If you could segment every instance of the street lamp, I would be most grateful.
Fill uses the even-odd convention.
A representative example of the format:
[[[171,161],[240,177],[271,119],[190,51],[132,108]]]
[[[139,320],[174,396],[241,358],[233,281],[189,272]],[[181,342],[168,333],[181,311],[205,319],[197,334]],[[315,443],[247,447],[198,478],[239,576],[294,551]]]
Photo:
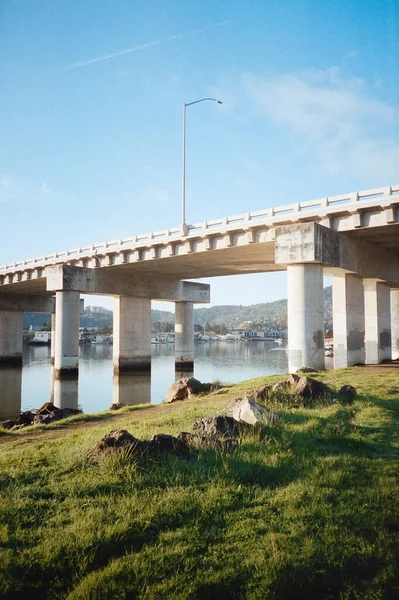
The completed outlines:
[[[189,103],[184,103],[183,120],[183,148],[182,171],[182,231],[183,235],[188,235],[188,229],[186,224],[185,209],[185,175],[186,153],[186,108],[189,106],[200,103],[206,101],[212,101],[222,105],[222,101],[214,98],[210,98],[206,97]]]

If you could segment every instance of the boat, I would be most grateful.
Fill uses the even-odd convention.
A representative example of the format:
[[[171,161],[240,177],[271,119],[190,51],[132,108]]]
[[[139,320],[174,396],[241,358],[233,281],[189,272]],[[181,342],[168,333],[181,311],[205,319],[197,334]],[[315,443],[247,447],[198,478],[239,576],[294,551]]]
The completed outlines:
[[[50,345],[51,343],[51,331],[45,331],[43,332],[35,332],[35,334],[33,338],[28,342],[31,345]]]

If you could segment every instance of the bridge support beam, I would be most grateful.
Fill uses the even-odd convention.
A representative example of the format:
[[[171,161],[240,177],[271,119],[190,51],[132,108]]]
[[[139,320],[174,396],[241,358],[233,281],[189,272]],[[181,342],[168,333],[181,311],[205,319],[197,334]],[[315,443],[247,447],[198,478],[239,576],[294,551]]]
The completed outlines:
[[[113,356],[114,374],[125,372],[141,372],[150,371],[151,367],[151,300],[147,298],[136,298],[121,296],[115,297],[114,310],[113,333]]]
[[[312,367],[316,369],[324,369],[325,364],[324,351],[324,314],[323,291],[323,267],[319,264],[297,264],[287,266],[288,308],[288,347],[289,371],[294,372],[303,367]]]
[[[390,302],[390,285],[373,279],[364,279],[364,286],[365,308],[365,330],[366,364],[377,364],[383,361],[391,359],[391,325]]]
[[[0,365],[9,366],[16,366],[20,367],[22,364],[22,346],[23,324],[23,313],[4,310],[0,312]]]
[[[175,367],[177,371],[192,370],[194,365],[194,325],[193,302],[175,302]]]
[[[399,289],[391,289],[391,293],[390,297],[391,303],[391,321],[392,355],[392,359],[395,360],[399,359]]]
[[[346,368],[355,364],[365,362],[365,343],[364,341],[365,333],[364,298],[363,279],[355,275],[345,273],[341,275],[335,275],[332,280],[333,296],[333,320],[334,342],[334,368]]]
[[[79,326],[80,304],[80,294],[76,291],[56,291],[56,298],[55,338],[54,354],[54,374],[56,378],[77,377],[78,373],[79,349]]]

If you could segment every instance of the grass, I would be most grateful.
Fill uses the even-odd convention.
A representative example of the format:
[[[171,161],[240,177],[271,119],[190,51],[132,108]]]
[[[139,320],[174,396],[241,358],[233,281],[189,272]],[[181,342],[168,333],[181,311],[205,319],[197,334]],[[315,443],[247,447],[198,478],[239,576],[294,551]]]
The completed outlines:
[[[20,599],[196,599],[208,598],[289,599],[307,598],[348,600],[397,598],[399,594],[398,560],[399,530],[398,456],[399,369],[387,369],[383,372],[356,368],[320,374],[316,377],[336,387],[348,382],[358,389],[356,402],[349,406],[338,403],[310,408],[286,407],[282,401],[270,407],[278,414],[278,423],[243,438],[237,451],[231,452],[203,449],[195,459],[181,460],[171,457],[137,463],[122,452],[93,464],[84,459],[91,446],[111,429],[124,428],[137,437],[147,439],[156,432],[171,433],[190,429],[194,419],[220,411],[230,399],[260,385],[279,380],[281,376],[265,377],[226,387],[226,391],[167,406],[126,408],[121,411],[85,416],[41,428],[28,428],[14,434],[3,432],[0,448],[0,597]]]

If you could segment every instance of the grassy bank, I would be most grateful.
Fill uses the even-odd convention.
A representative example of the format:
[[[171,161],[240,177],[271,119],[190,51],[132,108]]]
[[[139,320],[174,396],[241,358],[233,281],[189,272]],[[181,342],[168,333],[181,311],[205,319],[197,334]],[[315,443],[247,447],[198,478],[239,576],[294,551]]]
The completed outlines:
[[[168,406],[134,407],[113,413],[78,418],[43,428],[30,428],[14,434],[4,432],[0,439],[0,591],[3,598],[139,599],[266,598],[369,599],[398,598],[399,507],[398,476],[399,369],[378,370],[355,368],[321,374],[319,378],[336,387],[348,382],[356,387],[359,393],[353,406],[338,404],[313,408],[286,408],[281,403],[269,407],[279,415],[277,424],[242,439],[239,449],[231,453],[205,449],[192,461],[169,457],[137,463],[122,453],[93,464],[84,459],[95,442],[112,429],[125,428],[136,437],[149,439],[156,432],[173,433],[190,430],[194,419],[220,411],[230,398],[258,385],[276,381],[282,377],[265,377],[228,387],[226,394],[215,394]]]

